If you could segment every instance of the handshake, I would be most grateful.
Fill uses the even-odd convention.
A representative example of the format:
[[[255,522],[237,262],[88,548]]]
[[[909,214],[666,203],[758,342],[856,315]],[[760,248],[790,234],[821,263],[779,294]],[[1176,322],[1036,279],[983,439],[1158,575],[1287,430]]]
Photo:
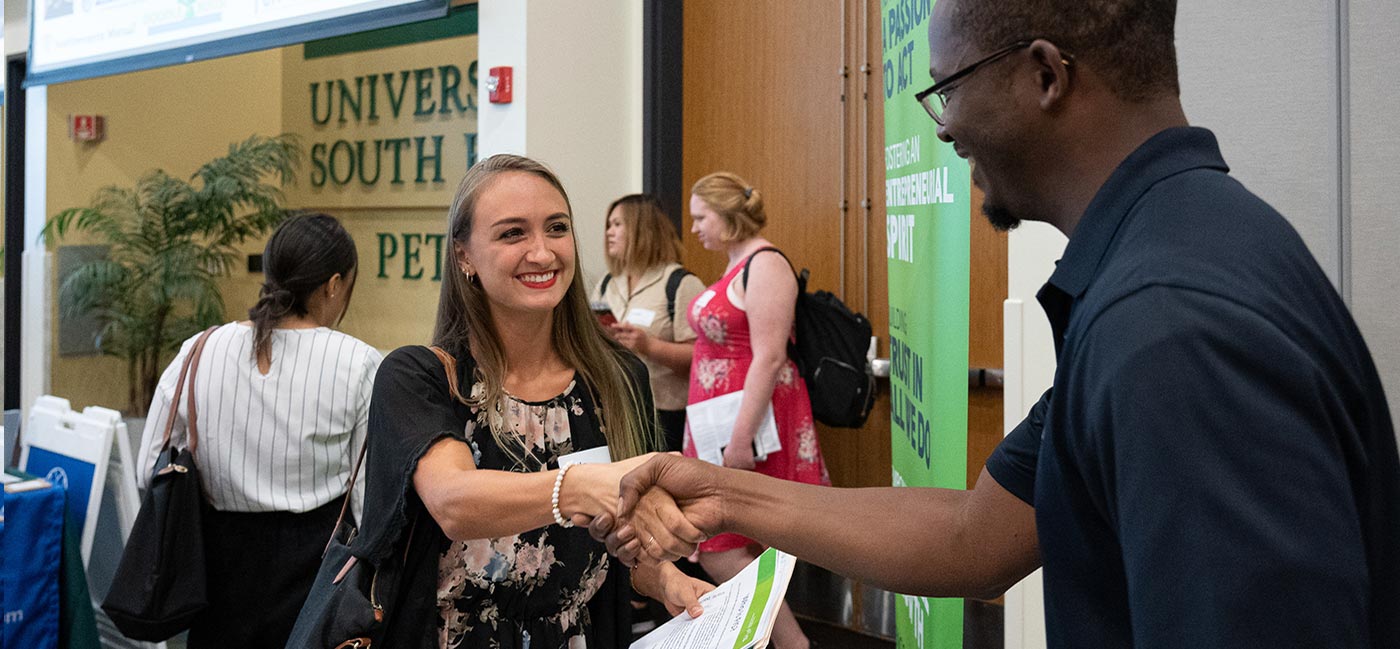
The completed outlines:
[[[603,513],[588,520],[589,531],[593,538],[606,544],[608,551],[630,568],[641,564],[667,562],[693,554],[701,542],[724,530],[725,518],[720,486],[722,480],[735,472],[725,472],[718,466],[673,454],[651,454],[635,465],[618,481],[619,496],[615,511]]]

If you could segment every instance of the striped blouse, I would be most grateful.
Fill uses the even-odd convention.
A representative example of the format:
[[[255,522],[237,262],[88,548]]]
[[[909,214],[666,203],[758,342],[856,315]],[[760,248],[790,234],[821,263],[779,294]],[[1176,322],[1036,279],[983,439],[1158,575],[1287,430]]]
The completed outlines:
[[[254,330],[250,325],[231,323],[219,327],[209,338],[200,361],[194,387],[200,433],[195,456],[206,498],[216,510],[243,512],[307,512],[341,497],[365,435],[373,380],[382,356],[377,350],[352,336],[323,327],[311,329],[273,329],[271,340],[272,364],[269,374],[262,375],[252,357]],[[182,364],[197,336],[187,340],[160,379],[149,412],[137,461],[139,485],[145,488],[160,446]],[[185,445],[187,408],[182,395],[172,436],[174,443]],[[358,520],[364,483],[361,478],[351,501]]]

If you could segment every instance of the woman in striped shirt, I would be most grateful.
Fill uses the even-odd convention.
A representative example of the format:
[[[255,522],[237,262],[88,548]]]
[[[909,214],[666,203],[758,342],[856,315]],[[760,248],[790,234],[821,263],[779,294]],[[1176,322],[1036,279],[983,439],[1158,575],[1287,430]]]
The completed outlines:
[[[313,214],[290,218],[271,236],[263,256],[265,283],[247,321],[224,324],[208,336],[192,389],[200,425],[196,459],[208,508],[203,522],[208,567],[209,607],[190,629],[189,649],[216,647],[283,647],[320,563],[320,556],[346,494],[346,483],[366,433],[369,401],[381,354],[360,340],[334,330],[347,309],[355,279],[358,255],[352,238],[332,216]],[[138,466],[150,466],[158,455],[181,365],[195,343],[192,337],[164,372],[149,411]],[[188,413],[181,402],[172,436],[183,434]],[[352,508],[358,519],[362,489],[357,486]],[[150,477],[141,473],[142,487]]]

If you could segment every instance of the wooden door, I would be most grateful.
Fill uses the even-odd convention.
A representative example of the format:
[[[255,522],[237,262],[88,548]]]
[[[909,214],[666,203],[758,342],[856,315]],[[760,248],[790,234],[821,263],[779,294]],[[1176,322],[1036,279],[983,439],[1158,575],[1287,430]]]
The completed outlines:
[[[800,12],[792,3],[775,0],[687,0],[683,15],[682,195],[687,202],[690,184],[705,174],[723,169],[740,174],[763,192],[770,223],[763,233],[791,256],[795,265],[812,270],[811,289],[830,290],[871,319],[883,356],[888,354],[888,303],[886,283],[882,93],[879,2],[854,0],[802,3]],[[980,215],[980,192],[974,192],[971,278],[970,367],[999,369],[1002,365],[1001,305],[1006,296],[1006,236],[991,229]],[[883,382],[876,410],[862,431],[821,429],[822,447],[835,484],[849,487],[890,485],[890,427],[888,388]],[[969,400],[969,485],[977,477],[986,456],[1002,436],[1000,388],[971,389]],[[688,209],[683,218],[687,265],[708,282],[721,276],[727,259],[702,248],[689,232]]]

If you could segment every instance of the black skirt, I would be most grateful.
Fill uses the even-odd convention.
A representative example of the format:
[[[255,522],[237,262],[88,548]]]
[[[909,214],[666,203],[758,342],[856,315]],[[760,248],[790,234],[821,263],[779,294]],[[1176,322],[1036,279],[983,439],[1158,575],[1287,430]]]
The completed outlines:
[[[284,647],[321,562],[321,557],[344,500],[340,498],[307,513],[275,512],[257,513],[223,512],[207,508],[204,513],[204,534],[207,566],[209,607],[193,625],[188,636],[188,649],[267,647]]]

